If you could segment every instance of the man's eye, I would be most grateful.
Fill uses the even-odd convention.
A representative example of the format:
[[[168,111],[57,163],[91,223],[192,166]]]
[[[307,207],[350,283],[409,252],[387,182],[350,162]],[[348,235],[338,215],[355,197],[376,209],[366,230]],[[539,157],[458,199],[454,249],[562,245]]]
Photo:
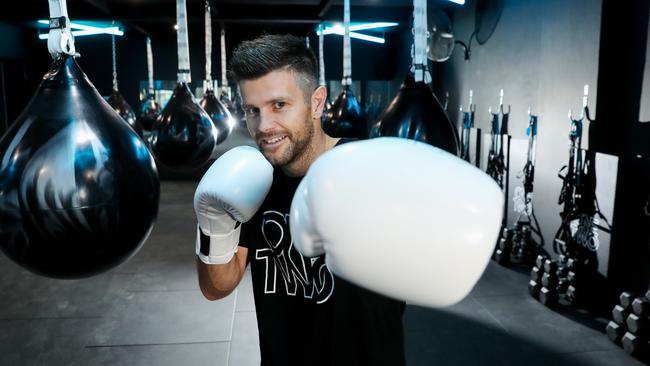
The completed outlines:
[[[257,114],[258,111],[257,108],[248,108],[245,110],[245,114],[251,116]]]
[[[279,101],[280,102],[275,102],[274,107],[277,109],[282,109],[286,104],[285,102]]]

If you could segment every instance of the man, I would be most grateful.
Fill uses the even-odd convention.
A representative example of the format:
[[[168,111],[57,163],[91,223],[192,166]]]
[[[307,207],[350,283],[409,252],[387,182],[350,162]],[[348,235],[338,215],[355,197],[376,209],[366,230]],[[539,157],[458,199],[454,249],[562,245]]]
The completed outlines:
[[[297,37],[268,35],[242,44],[235,51],[230,65],[240,88],[248,128],[260,149],[240,146],[225,153],[207,171],[196,190],[194,204],[198,220],[197,245],[199,283],[204,296],[212,301],[227,296],[238,284],[249,262],[251,267],[263,365],[404,365],[402,316],[405,304],[400,299],[427,306],[442,307],[458,302],[468,294],[487,266],[500,226],[504,198],[497,184],[480,170],[450,154],[426,144],[411,140],[387,137],[351,143],[325,135],[319,124],[327,92],[316,85],[314,56]]]
[[[404,365],[402,317],[405,304],[358,287],[333,275],[324,264],[324,256],[304,258],[293,246],[288,227],[291,201],[298,184],[316,158],[342,141],[328,136],[321,130],[320,121],[327,94],[324,86],[317,86],[315,57],[300,38],[290,36],[266,35],[254,40],[245,42],[235,50],[231,59],[231,70],[239,85],[249,131],[266,159],[274,166],[272,186],[262,205],[250,221],[242,225],[239,245],[231,260],[224,264],[208,264],[198,260],[199,284],[206,298],[212,300],[223,298],[233,291],[241,279],[246,267],[250,262],[258,323],[262,365]]]

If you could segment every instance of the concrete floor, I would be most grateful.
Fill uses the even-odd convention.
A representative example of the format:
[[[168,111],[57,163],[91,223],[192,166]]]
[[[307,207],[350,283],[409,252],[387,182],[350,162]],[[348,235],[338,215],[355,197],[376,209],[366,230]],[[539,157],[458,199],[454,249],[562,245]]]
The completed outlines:
[[[196,282],[194,246],[195,224],[192,200],[196,182],[166,182],[162,184],[160,212],[154,230],[144,247],[129,261],[106,273],[83,280],[65,281],[43,278],[24,271],[0,254],[0,365],[66,365],[183,365],[247,366],[259,364],[256,322],[249,273],[235,293],[222,301],[210,302],[202,297]],[[608,340],[604,332],[606,321],[578,311],[551,311],[529,297],[526,286],[528,278],[525,273],[491,263],[477,286],[467,298],[453,307],[440,311],[409,306],[405,315],[407,362],[411,365],[642,365]]]

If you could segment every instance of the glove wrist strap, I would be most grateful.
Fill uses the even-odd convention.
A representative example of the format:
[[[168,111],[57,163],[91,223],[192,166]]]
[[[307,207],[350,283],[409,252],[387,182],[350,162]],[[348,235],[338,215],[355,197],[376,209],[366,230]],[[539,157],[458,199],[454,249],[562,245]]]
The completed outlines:
[[[241,229],[241,225],[237,225],[237,227],[231,231],[225,234],[205,235],[198,224],[197,226],[196,253],[200,260],[207,264],[224,264],[230,262],[236,252],[237,252]]]

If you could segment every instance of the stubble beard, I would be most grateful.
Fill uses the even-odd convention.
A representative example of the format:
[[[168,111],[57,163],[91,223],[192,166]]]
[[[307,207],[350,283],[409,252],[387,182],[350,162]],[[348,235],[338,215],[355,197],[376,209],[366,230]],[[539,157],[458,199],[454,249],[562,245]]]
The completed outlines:
[[[287,131],[287,139],[289,143],[280,156],[266,156],[269,161],[273,166],[282,167],[289,165],[297,161],[309,153],[314,134],[314,128],[311,120],[307,119],[304,124],[302,130],[293,132]]]

